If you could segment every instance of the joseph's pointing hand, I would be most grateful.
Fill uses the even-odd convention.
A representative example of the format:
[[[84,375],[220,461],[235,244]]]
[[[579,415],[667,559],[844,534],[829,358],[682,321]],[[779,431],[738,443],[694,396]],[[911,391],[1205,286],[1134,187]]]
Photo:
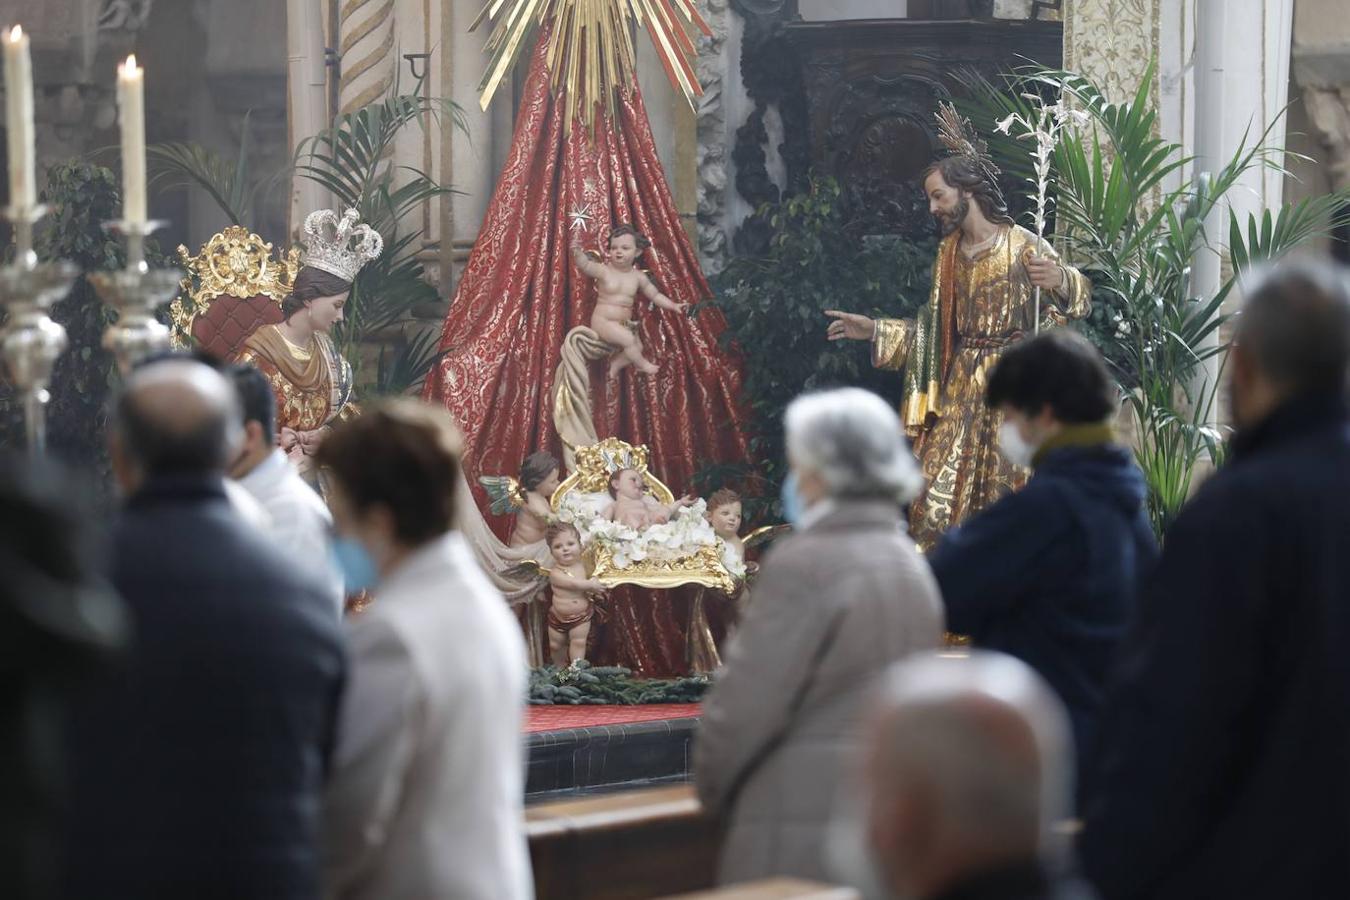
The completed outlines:
[[[872,340],[875,333],[875,324],[873,320],[863,315],[835,310],[826,310],[825,314],[833,319],[829,324],[827,330],[827,336],[830,341],[849,340]]]

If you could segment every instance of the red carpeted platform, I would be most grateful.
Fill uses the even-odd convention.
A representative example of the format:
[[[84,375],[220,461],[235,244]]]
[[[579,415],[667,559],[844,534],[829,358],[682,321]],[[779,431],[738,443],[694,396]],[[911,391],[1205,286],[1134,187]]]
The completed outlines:
[[[639,723],[695,717],[699,716],[700,704],[611,705],[579,705],[528,706],[525,732],[531,734],[581,728]]]

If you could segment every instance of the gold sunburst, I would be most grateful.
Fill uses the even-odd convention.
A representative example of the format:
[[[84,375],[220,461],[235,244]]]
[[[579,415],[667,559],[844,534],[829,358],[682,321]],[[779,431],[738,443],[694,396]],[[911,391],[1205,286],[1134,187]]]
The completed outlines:
[[[692,65],[697,53],[690,31],[695,28],[710,36],[712,31],[697,9],[696,0],[489,0],[470,28],[471,32],[489,19],[495,23],[486,47],[490,60],[479,88],[481,105],[484,111],[538,28],[551,21],[547,61],[556,91],[563,90],[566,104],[565,123],[569,128],[578,114],[589,128],[594,125],[597,104],[607,108],[617,89],[637,80],[631,26],[645,27],[670,81],[692,106],[704,92]]]

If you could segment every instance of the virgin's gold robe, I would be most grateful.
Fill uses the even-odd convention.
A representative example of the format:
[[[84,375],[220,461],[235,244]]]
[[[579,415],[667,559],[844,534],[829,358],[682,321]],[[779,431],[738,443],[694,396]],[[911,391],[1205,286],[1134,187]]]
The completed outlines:
[[[289,342],[275,325],[265,325],[250,335],[238,357],[238,362],[254,366],[264,374],[272,388],[276,401],[276,425],[278,432],[284,427],[297,431],[311,431],[353,414],[351,403],[353,382],[351,365],[339,354],[328,334],[315,333],[308,348],[299,348]]]
[[[933,547],[941,533],[1025,482],[1026,473],[1006,462],[998,451],[999,414],[986,408],[984,398],[988,374],[1004,348],[1034,331],[1033,288],[1021,260],[1035,250],[1036,236],[1017,225],[1001,226],[992,244],[969,256],[959,247],[960,231],[946,237],[939,245],[929,302],[914,319],[878,320],[873,345],[873,363],[882,369],[905,369],[905,388],[901,411],[928,486],[911,508],[911,534],[922,549]],[[1092,285],[1078,270],[1066,266],[1064,284],[1058,292],[1041,291],[1041,327],[1051,327],[1088,315]],[[1057,258],[1047,244],[1040,255]]]

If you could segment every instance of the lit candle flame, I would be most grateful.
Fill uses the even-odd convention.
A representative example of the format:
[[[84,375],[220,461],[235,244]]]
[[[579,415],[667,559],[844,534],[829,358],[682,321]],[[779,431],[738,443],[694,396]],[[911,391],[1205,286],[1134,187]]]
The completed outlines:
[[[139,73],[135,53],[128,56],[123,65],[123,72],[130,77],[135,76]]]
[[[9,40],[13,43],[18,43],[22,40],[23,34],[22,26],[16,25],[9,31]]]

